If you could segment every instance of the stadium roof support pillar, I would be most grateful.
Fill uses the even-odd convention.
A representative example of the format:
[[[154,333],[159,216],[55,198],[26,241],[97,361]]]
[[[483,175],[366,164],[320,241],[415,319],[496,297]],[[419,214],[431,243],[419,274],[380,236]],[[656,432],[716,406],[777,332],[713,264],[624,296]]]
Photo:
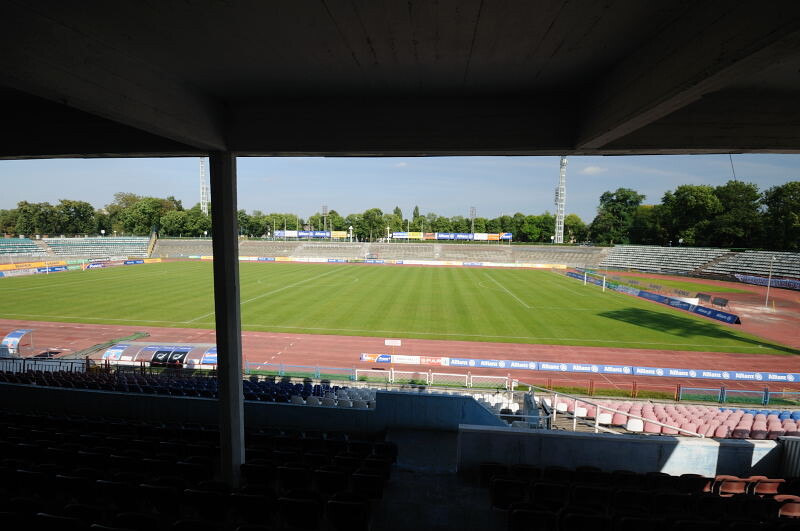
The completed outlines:
[[[218,365],[221,449],[221,469],[223,480],[236,489],[240,484],[240,467],[244,460],[244,425],[243,412],[240,301],[238,259],[237,189],[236,178],[236,158],[231,152],[213,152],[210,157],[210,174],[212,214],[214,290],[216,325],[216,340],[218,351]]]

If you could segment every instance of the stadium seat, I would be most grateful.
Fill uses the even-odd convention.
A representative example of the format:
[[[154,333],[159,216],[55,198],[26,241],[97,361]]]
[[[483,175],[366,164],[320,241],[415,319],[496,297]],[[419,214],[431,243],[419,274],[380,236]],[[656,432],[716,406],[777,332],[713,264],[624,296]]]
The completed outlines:
[[[626,427],[625,425],[626,430],[632,432],[637,433],[641,433],[644,429],[644,422],[640,419],[634,418],[630,418],[627,422]]]
[[[783,518],[800,518],[800,496],[792,495],[779,494],[772,497],[776,502],[780,503],[779,516]]]

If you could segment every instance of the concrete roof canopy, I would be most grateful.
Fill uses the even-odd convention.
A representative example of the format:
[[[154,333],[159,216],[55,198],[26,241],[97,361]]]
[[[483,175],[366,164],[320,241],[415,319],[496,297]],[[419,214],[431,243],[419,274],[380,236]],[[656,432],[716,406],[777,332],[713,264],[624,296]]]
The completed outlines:
[[[227,150],[242,155],[484,155],[799,152],[800,143],[800,3],[793,1],[747,2],[667,0],[610,0],[603,2],[543,0],[513,2],[494,0],[358,0],[194,1],[86,0],[79,3],[50,0],[0,1],[0,108],[4,121],[0,158],[79,156],[176,156]]]

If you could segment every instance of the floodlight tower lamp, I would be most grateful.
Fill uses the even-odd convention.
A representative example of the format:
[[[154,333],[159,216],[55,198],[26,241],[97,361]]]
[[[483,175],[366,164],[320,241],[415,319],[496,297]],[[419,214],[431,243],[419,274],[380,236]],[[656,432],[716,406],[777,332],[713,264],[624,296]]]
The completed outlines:
[[[560,162],[559,183],[555,193],[556,217],[556,223],[553,243],[559,244],[564,243],[564,225],[565,213],[566,191],[566,179],[567,157],[561,155]]]

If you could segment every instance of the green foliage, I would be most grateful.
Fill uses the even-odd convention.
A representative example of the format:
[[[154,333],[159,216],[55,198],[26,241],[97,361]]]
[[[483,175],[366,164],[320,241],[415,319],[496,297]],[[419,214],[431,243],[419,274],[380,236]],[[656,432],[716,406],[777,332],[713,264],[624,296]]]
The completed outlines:
[[[564,217],[564,241],[570,243],[577,243],[582,242],[588,239],[588,227],[577,214],[570,214]]]
[[[598,210],[598,214],[592,223],[590,231],[592,239],[599,243],[630,243],[630,230],[635,212],[638,207],[645,198],[645,196],[627,188],[619,188],[613,192],[605,192],[601,195]]]
[[[765,228],[765,232],[768,236],[766,240],[773,248],[795,251],[800,250],[800,180],[769,188],[764,194],[764,203],[767,207]]]

